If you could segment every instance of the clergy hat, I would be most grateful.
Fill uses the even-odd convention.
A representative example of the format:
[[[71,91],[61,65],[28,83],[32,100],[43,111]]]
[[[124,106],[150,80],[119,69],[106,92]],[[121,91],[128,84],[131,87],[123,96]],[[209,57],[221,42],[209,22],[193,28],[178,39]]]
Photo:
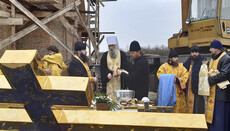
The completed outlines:
[[[110,45],[117,45],[118,47],[118,40],[116,36],[109,36],[105,38],[107,39],[107,44]]]
[[[171,50],[170,50],[168,58],[169,57],[170,58],[177,57],[178,57],[178,56],[177,52],[173,49]]]
[[[222,43],[220,41],[216,40],[215,40],[210,44],[210,48],[221,49],[223,48]]]
[[[79,51],[87,49],[86,48],[86,44],[81,42],[77,42],[76,44],[75,42],[75,51]]]
[[[190,50],[190,52],[200,52],[199,47],[197,45],[193,45]]]
[[[50,45],[47,49],[48,51],[52,51],[58,53],[59,52],[58,48],[54,45]]]
[[[137,51],[141,50],[141,48],[138,42],[136,41],[132,41],[130,45],[130,51]]]

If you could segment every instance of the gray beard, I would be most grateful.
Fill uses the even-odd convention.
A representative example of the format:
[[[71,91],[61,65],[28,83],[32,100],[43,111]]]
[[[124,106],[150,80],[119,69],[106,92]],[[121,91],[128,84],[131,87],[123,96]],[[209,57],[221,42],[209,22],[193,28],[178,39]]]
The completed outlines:
[[[115,59],[117,55],[117,49],[115,49],[112,51],[109,50],[110,57],[113,59]]]

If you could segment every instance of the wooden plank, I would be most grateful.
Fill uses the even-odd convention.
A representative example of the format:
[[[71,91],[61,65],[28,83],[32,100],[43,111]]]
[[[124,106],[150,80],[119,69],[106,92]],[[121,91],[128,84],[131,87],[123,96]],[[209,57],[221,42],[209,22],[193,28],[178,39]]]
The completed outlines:
[[[53,14],[53,12],[51,11],[33,11],[32,13],[38,18],[43,18],[48,16],[49,15]]]
[[[39,27],[35,24],[34,24],[30,26],[16,33],[16,34],[11,36],[6,39],[2,40],[0,43],[0,50],[16,41],[24,36],[37,29]],[[76,6],[80,5],[80,1],[79,0],[77,1],[72,3],[63,8],[56,12],[52,14],[41,20],[41,22],[45,24],[65,13],[74,8],[75,4]]]
[[[0,10],[0,17],[10,17],[10,13],[6,11]]]
[[[16,13],[15,15],[15,7],[12,3],[11,6],[11,17],[15,17]],[[16,27],[17,26],[13,25],[11,27],[11,35],[14,35],[16,32]],[[14,41],[13,46],[13,48],[16,49],[16,45]],[[23,19],[23,18],[22,17],[22,19]],[[23,23],[23,20],[22,21]]]
[[[9,1],[13,4],[20,10],[25,14],[40,27],[54,39],[64,48],[71,54],[74,56],[74,53],[60,40],[59,39],[52,30],[51,30],[36,17],[28,10],[16,0],[11,0]]]
[[[92,0],[87,0],[87,1],[92,9],[94,10],[92,11],[96,11],[91,1]]]
[[[77,31],[73,26],[69,24],[67,20],[62,16],[60,16],[59,19],[60,21],[67,30],[77,38],[77,40],[80,40],[80,38]]]
[[[35,4],[57,4],[62,3],[58,0],[25,0],[28,2]]]
[[[101,34],[115,34],[115,32],[98,32]]]
[[[51,11],[33,11],[32,13],[38,18],[43,18],[48,16],[49,15],[53,14],[53,12]],[[76,12],[77,11],[70,11],[68,12],[67,12],[63,15],[66,17],[68,17],[73,18],[78,16]]]
[[[83,18],[81,16],[79,11],[77,9],[77,13],[79,17],[82,24],[87,31],[87,32],[89,35],[89,37],[92,42],[92,44],[94,48],[96,56],[97,59],[98,57],[98,49],[96,45],[97,42],[96,41],[95,37],[93,35],[92,31],[88,28],[87,27],[85,23]]]
[[[100,4],[104,7],[106,6],[102,3],[102,1],[101,0],[98,0]]]
[[[10,2],[7,0],[0,0],[1,1],[5,3],[10,5]]]
[[[20,0],[19,2],[23,4],[25,6],[32,7],[34,9],[39,9],[36,5],[28,2],[24,0]],[[11,5],[10,1],[8,0],[0,0],[1,1],[9,5]]]
[[[52,110],[55,116],[58,123],[63,124],[77,124],[82,125],[80,124],[93,125],[101,125],[120,126],[124,126],[145,127],[154,127],[175,128],[183,128],[202,129],[207,129],[207,125],[205,119],[205,115],[203,114],[194,114],[172,113],[159,113],[137,112],[124,112],[106,111],[102,111],[82,110]]]
[[[65,13],[65,17],[78,17],[77,12],[75,11],[70,11]]]
[[[5,11],[1,10],[0,11],[0,17],[13,17],[10,12]],[[15,17],[18,18],[23,18],[23,21],[28,21],[29,20],[28,17],[27,17],[24,15],[17,13],[15,13]]]
[[[0,25],[23,25],[23,19],[21,18],[0,18]]]
[[[101,39],[99,41],[97,45],[98,48],[99,46],[104,39],[106,37],[103,35]],[[93,50],[93,53],[92,51],[91,55],[92,57],[95,52],[95,50]]]

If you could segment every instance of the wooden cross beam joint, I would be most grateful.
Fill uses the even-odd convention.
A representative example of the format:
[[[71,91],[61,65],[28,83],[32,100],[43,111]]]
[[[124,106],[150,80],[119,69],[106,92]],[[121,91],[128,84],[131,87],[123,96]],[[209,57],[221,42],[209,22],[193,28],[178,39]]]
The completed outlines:
[[[9,37],[1,41],[0,42],[0,50],[3,49],[3,48],[8,46],[19,39],[33,31],[37,29],[39,26],[35,24],[32,25],[24,29]],[[60,16],[74,8],[76,6],[80,5],[80,1],[78,0],[70,4],[65,7],[64,7],[58,11],[53,13],[53,14],[48,15],[48,16],[40,21],[44,24],[45,24]]]

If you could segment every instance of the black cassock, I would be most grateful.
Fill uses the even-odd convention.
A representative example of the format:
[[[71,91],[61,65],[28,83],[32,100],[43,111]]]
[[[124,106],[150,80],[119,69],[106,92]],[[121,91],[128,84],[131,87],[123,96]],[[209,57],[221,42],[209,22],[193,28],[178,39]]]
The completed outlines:
[[[84,66],[79,60],[74,57],[73,57],[72,61],[71,61],[69,66],[68,69],[69,76],[75,76],[84,77],[88,77],[87,71],[86,70]]]
[[[106,93],[106,86],[109,81],[109,78],[108,80],[107,76],[109,73],[113,74],[113,72],[112,71],[108,69],[107,62],[107,57],[108,51],[104,53],[101,59],[100,66],[101,75],[102,87],[102,92]],[[127,60],[126,54],[122,51],[120,51],[121,57],[121,65],[120,69],[125,69],[123,70],[129,71],[129,62]],[[127,89],[127,87],[128,85],[126,81],[125,82],[122,76],[121,78],[121,89]]]
[[[130,90],[134,90],[135,92],[135,99],[136,97],[139,101],[140,100],[144,97],[148,97],[149,85],[149,65],[147,60],[144,56],[140,56],[140,57],[136,59],[134,64],[131,67],[129,74],[123,73],[120,75],[129,83],[128,85]]]

